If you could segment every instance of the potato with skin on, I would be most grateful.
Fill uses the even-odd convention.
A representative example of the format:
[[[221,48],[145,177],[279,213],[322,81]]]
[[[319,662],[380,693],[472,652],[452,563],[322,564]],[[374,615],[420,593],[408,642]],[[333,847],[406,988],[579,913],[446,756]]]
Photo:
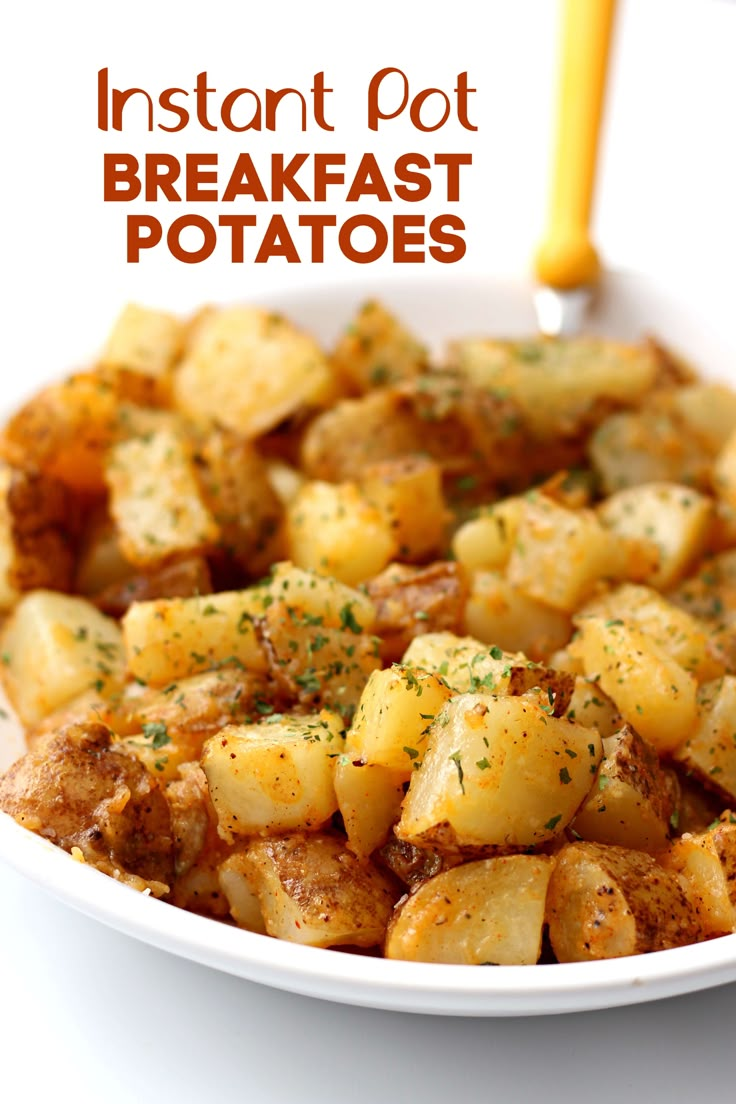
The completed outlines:
[[[391,667],[373,672],[366,683],[351,726],[346,737],[346,755],[370,764],[375,764],[403,773],[407,779],[420,763],[426,748],[430,726],[452,696],[452,692],[442,679],[429,671],[395,664]]]
[[[380,638],[380,653],[384,664],[400,660],[414,637],[430,632],[445,631],[458,633],[463,631],[463,616],[468,590],[468,581],[464,569],[457,563],[441,561],[421,567],[392,563],[378,575],[367,581],[365,591],[375,604],[375,620],[372,631]]]
[[[202,555],[193,555],[182,559],[162,564],[147,571],[135,572],[89,596],[102,612],[121,619],[133,603],[170,598],[186,598],[210,595],[213,590],[212,579],[207,561]]]
[[[724,674],[724,664],[713,653],[710,628],[652,588],[633,584],[623,584],[588,602],[578,611],[573,620],[579,624],[586,616],[596,616],[621,621],[640,630],[686,670],[692,672],[699,682],[709,681]]]
[[[241,836],[274,834],[300,829],[317,830],[325,824],[337,809],[334,781],[334,761],[343,751],[344,742],[341,722],[338,716],[325,710],[318,714],[286,716],[274,715],[272,720],[256,724],[227,726],[205,743],[202,755],[202,766],[207,778],[211,798],[217,814],[219,836],[228,843]]]
[[[420,768],[413,773],[396,834],[402,840],[451,852],[465,848],[520,849],[551,840],[569,824],[590,789],[603,750],[598,732],[554,716],[539,696],[501,697],[488,694],[460,694],[451,700],[431,726],[428,747]]]
[[[511,855],[467,863],[439,874],[424,883],[398,907],[389,924],[384,952],[385,958],[473,965],[532,965],[538,961],[541,951],[546,895],[554,860],[543,855]]]
[[[569,640],[572,630],[570,619],[567,615],[530,597],[514,586],[499,572],[480,570],[473,573],[470,592],[465,610],[465,630],[471,635],[488,644],[495,644],[510,652],[523,652],[535,661],[545,659],[552,651],[561,647]]]
[[[646,953],[698,942],[704,935],[702,924],[677,875],[666,870],[648,854],[630,849],[585,842],[568,844],[558,852],[547,895],[547,917],[552,948],[559,962],[590,961]]]
[[[71,587],[73,572],[73,554],[70,530],[74,517],[70,497],[63,484],[47,476],[12,468],[0,462],[0,611],[10,610],[25,591],[41,588],[68,591]]]
[[[105,467],[105,480],[110,493],[109,510],[118,530],[122,553],[129,562],[140,567],[154,566],[174,557],[203,551],[214,545],[219,536],[219,528],[206,504],[194,470],[192,448],[182,436],[169,430],[160,430],[145,437],[133,438],[114,445],[109,451]]]
[[[396,895],[387,877],[368,860],[359,860],[336,836],[320,833],[299,833],[253,841],[247,846],[243,868],[249,883],[259,902],[267,933],[274,937],[301,944],[320,947],[341,946],[373,947],[382,944]]]
[[[383,513],[369,502],[354,483],[333,484],[313,480],[304,484],[288,507],[286,513],[287,544],[291,560],[299,567],[329,575],[350,586],[354,586],[382,571],[398,551],[397,538]]]
[[[133,603],[122,620],[122,633],[128,671],[135,678],[147,684],[162,686],[216,667],[231,664],[256,673],[265,673],[268,668],[267,658],[255,631],[254,620],[262,610],[262,596],[256,588],[239,591],[222,592],[211,596],[162,599]]]
[[[577,837],[590,841],[654,853],[667,845],[675,810],[667,777],[661,769],[656,751],[629,725],[624,725],[617,733],[602,740],[604,755],[590,793],[571,825]]]
[[[236,306],[212,311],[202,318],[192,335],[187,351],[174,373],[173,393],[176,407],[193,421],[212,421],[250,439],[263,434],[303,408],[320,404],[333,385],[331,372],[324,355],[313,338],[298,329],[282,316],[256,307]]]
[[[726,934],[736,930],[736,909],[730,898],[725,870],[721,862],[711,834],[707,832],[696,835],[686,835],[672,842],[668,848],[657,856],[658,860],[665,869],[679,876],[686,893],[696,911],[706,936]]]
[[[634,727],[660,754],[670,754],[691,735],[697,719],[697,683],[694,677],[638,628],[631,627],[618,620],[592,616],[580,619],[577,637],[570,644],[570,652],[582,659],[586,675],[595,679],[615,704],[624,720]]]
[[[127,377],[127,388],[138,384],[146,388],[145,393],[165,402],[169,395],[171,372],[182,351],[185,332],[185,324],[174,315],[131,303],[126,306],[117,319],[98,360],[98,368],[104,373],[120,374]]]
[[[426,370],[428,360],[427,349],[379,302],[371,300],[363,304],[352,321],[343,332],[330,358],[331,365],[337,376],[356,394],[412,378]]]
[[[653,587],[663,590],[673,586],[685,576],[704,551],[712,525],[714,505],[713,500],[690,487],[676,483],[660,481],[642,484],[619,491],[603,501],[597,508],[598,518],[607,531],[620,537],[647,540],[656,546],[659,552],[659,563],[653,567],[645,581]]]
[[[450,516],[444,499],[440,466],[425,456],[407,456],[396,460],[389,460],[367,467],[360,479],[360,487],[367,500],[379,510],[394,535],[400,560],[421,563],[441,552],[445,543],[445,533]]]
[[[398,821],[405,792],[408,773],[356,759],[347,751],[336,759],[334,782],[339,811],[342,816],[347,836],[347,847],[359,857],[365,858],[387,842],[392,826]]]
[[[228,903],[230,915],[238,926],[247,930],[266,935],[266,929],[259,901],[251,886],[247,873],[248,865],[246,855],[241,851],[236,851],[223,861],[218,868],[218,878],[221,889]]]
[[[447,632],[424,634],[415,638],[403,656],[403,665],[436,672],[451,689],[459,693],[474,692],[486,692],[498,695],[519,695],[537,689],[545,693],[545,705],[553,716],[563,716],[569,705],[574,687],[574,678],[565,673],[544,667],[527,659],[524,654],[506,652],[496,645],[489,646],[471,637],[460,637]]]
[[[698,715],[696,724],[688,737],[675,753],[675,759],[682,764],[708,787],[716,790],[732,803],[736,802],[736,677],[728,675],[722,678],[701,686],[698,696]]]
[[[510,583],[530,597],[565,613],[573,613],[592,593],[598,584],[617,573],[620,556],[614,539],[603,527],[592,510],[570,510],[538,493],[532,493],[525,498],[513,549],[507,567],[507,577]]]
[[[116,622],[102,614],[85,599],[46,590],[36,590],[27,593],[20,601],[3,627],[0,637],[0,649],[3,653],[2,680],[11,703],[24,724],[33,725],[90,688],[105,696],[109,696],[121,688],[124,674],[124,657],[121,634]]]

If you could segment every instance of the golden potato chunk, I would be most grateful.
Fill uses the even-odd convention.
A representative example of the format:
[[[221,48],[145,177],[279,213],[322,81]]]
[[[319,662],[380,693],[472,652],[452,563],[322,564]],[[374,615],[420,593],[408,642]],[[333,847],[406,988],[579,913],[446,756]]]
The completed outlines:
[[[559,962],[584,961],[619,957],[670,948],[696,942],[704,936],[701,923],[677,876],[663,868],[650,856],[642,852],[590,843],[575,843],[565,846],[558,854],[548,889],[547,914],[551,945]]]
[[[427,365],[427,351],[382,304],[376,301],[365,302],[340,338],[331,356],[331,364],[336,373],[353,391],[362,392],[378,387],[393,384],[421,373]]]
[[[470,635],[488,644],[494,644],[509,652],[521,651],[534,660],[541,660],[564,645],[570,638],[572,626],[568,615],[530,597],[514,586],[499,572],[479,570],[473,574],[470,592],[465,610],[465,628]]]
[[[727,878],[711,833],[705,833],[698,835],[688,835],[675,841],[657,857],[665,869],[679,876],[687,894],[696,911],[705,934],[709,936],[725,934],[736,930],[736,910],[730,898]]]
[[[395,895],[388,879],[369,862],[357,859],[338,838],[322,833],[298,834],[252,842],[246,850],[244,866],[249,882],[259,901],[267,933],[272,936],[292,942],[321,947],[347,945],[370,948],[383,942]]]
[[[391,828],[398,821],[405,790],[406,772],[393,770],[374,763],[366,763],[347,752],[337,757],[334,782],[339,810],[342,816],[347,836],[347,845],[358,857],[366,857],[387,842]]]
[[[675,758],[707,785],[721,793],[730,801],[736,802],[736,677],[729,675],[704,685],[698,694],[698,716],[693,731],[675,753]]]
[[[453,555],[469,571],[488,570],[501,570],[505,568],[512,553],[520,520],[524,510],[524,499],[520,497],[509,497],[482,509],[477,516],[462,524],[456,531],[452,540]]]
[[[180,355],[184,339],[184,324],[176,316],[131,303],[126,306],[116,321],[99,358],[99,366],[104,369],[122,370],[159,380],[167,376]]]
[[[428,747],[420,768],[413,774],[396,833],[401,838],[419,845],[438,846],[445,850],[467,847],[521,848],[549,840],[562,831],[572,819],[590,788],[602,754],[600,737],[596,731],[553,716],[545,696],[497,697],[487,694],[462,694],[452,699],[431,726]]]
[[[532,965],[538,961],[541,950],[547,888],[554,861],[543,855],[513,855],[467,863],[439,874],[424,883],[398,908],[389,926],[385,948],[386,958],[474,965]]]
[[[294,716],[274,715],[272,719],[259,724],[227,726],[207,741],[203,749],[202,762],[217,815],[220,836],[229,843],[238,836],[290,831],[296,828],[319,829],[337,809],[334,781],[334,761],[343,749],[343,735],[339,717],[324,710],[321,714]]]
[[[400,459],[387,461],[367,467],[360,480],[361,489],[367,500],[380,511],[394,536],[399,560],[411,562],[423,562],[440,552],[445,542],[445,532],[449,516],[443,497],[441,471],[437,463],[425,457],[409,456]]]
[[[400,660],[413,638],[426,633],[448,631],[454,633],[462,632],[464,607],[468,588],[465,572],[458,563],[439,562],[419,568],[393,563],[365,584],[366,593],[375,604],[376,614],[373,631],[381,640],[380,651],[384,663]]]

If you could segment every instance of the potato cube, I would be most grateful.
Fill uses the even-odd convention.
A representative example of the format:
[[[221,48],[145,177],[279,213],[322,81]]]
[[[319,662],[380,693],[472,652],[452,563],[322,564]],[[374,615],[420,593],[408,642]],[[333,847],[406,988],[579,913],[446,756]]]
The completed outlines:
[[[102,614],[85,599],[37,589],[24,596],[3,628],[0,643],[4,661],[3,678],[11,702],[24,724],[33,724],[89,688],[108,694],[118,690],[122,684],[124,665],[121,633],[116,623]]]
[[[586,840],[651,852],[664,848],[668,840],[674,807],[668,781],[660,766],[656,751],[626,724],[618,733],[603,740],[604,754],[593,789],[571,825],[578,836]]]
[[[453,535],[452,546],[454,556],[468,571],[485,570],[500,570],[506,567],[515,543],[518,527],[524,508],[524,499],[520,497],[509,497],[482,509],[476,517],[462,524]]]
[[[291,558],[297,566],[330,575],[348,585],[355,585],[380,572],[393,557],[397,549],[396,537],[382,513],[368,502],[353,483],[333,484],[314,481],[303,486],[287,509],[287,539]]]
[[[273,937],[311,946],[324,947],[347,945],[361,947],[377,946],[383,942],[395,895],[387,878],[368,861],[358,859],[336,837],[320,833],[297,833],[253,842],[246,848],[244,865],[250,885],[258,897],[267,933]]]
[[[711,787],[715,788],[736,803],[736,677],[727,675],[720,679],[702,686],[698,698],[698,717],[693,731],[675,753],[675,758]]]
[[[174,378],[174,393],[178,409],[194,420],[211,420],[248,438],[253,438],[273,428],[303,406],[320,402],[323,394],[331,386],[331,374],[324,356],[314,339],[297,329],[283,317],[258,308],[236,306],[212,312],[201,320]]]
[[[665,869],[679,876],[684,885],[687,894],[696,909],[704,931],[709,936],[731,933],[736,929],[736,910],[730,899],[726,874],[710,833],[692,835],[675,840],[658,858]]]
[[[267,660],[256,634],[253,621],[261,612],[262,597],[256,589],[218,593],[214,596],[163,599],[134,603],[122,619],[123,638],[128,669],[131,675],[143,682],[161,686],[217,666],[235,664],[255,672],[266,672]]]
[[[465,626],[468,633],[487,644],[495,644],[509,652],[520,651],[539,661],[569,641],[572,629],[569,616],[530,597],[514,586],[499,572],[478,570],[474,574],[465,611]]]
[[[323,626],[348,630],[355,633],[372,631],[376,617],[376,610],[373,602],[362,589],[355,589],[340,582],[334,578],[309,570],[305,570],[286,561],[275,565],[270,579],[249,590],[257,605],[260,600],[261,615],[275,601],[285,601],[293,612],[294,624],[300,620],[304,626]]]
[[[604,739],[613,735],[622,727],[622,718],[614,703],[601,689],[597,681],[575,674],[575,687],[565,716],[587,727],[595,727]],[[565,666],[558,666],[566,660],[558,653],[550,659],[556,669],[566,670]]]
[[[431,727],[428,748],[420,768],[413,774],[396,833],[400,838],[421,845],[438,845],[442,850],[489,845],[505,849],[522,848],[551,839],[567,826],[590,789],[602,753],[598,732],[550,715],[534,697],[496,697],[486,694],[462,694],[452,699]]]
[[[663,410],[643,410],[618,412],[607,418],[592,435],[588,444],[588,451],[605,493],[612,494],[626,488],[663,481],[670,481],[698,487],[707,487],[712,462],[710,452],[694,437],[684,431],[678,420]]]
[[[448,517],[442,490],[441,469],[436,462],[425,457],[407,456],[367,467],[360,481],[362,491],[367,500],[379,510],[395,538],[399,560],[412,562],[421,562],[442,550]]]
[[[128,304],[116,321],[101,355],[99,363],[101,368],[131,371],[158,379],[165,377],[173,366],[182,348],[185,328],[181,320],[170,314],[153,310],[134,304]]]
[[[131,563],[146,567],[176,555],[200,551],[215,543],[219,535],[219,529],[206,505],[194,470],[191,452],[182,438],[167,429],[142,438],[132,438],[116,445],[110,450],[105,471],[110,494],[110,510],[119,532],[122,552]]]
[[[618,559],[616,543],[601,525],[593,512],[588,510],[573,511],[559,505],[541,495],[535,494],[526,498],[507,572],[509,581],[528,596],[564,612],[572,612],[589,596],[597,584],[615,573]]]
[[[244,852],[236,852],[228,857],[218,868],[218,877],[221,888],[227,899],[231,916],[239,927],[262,934],[266,934],[266,929],[258,898],[251,886],[247,873],[247,861]]]
[[[612,495],[598,507],[598,515],[604,527],[621,537],[647,540],[656,545],[659,552],[659,563],[651,571],[647,580],[651,586],[661,589],[671,587],[686,575],[705,548],[713,516],[713,500],[689,487],[674,483],[652,482],[622,490]]]
[[[71,588],[73,569],[73,551],[66,529],[69,522],[70,503],[68,493],[62,484],[36,472],[27,472],[0,464],[0,611],[9,610],[25,591],[42,588],[65,591]]]
[[[566,846],[559,852],[549,885],[547,903],[550,942],[559,962],[585,961],[620,957],[690,944],[703,938],[702,927],[677,875],[665,870],[647,853],[591,843],[575,843]]]
[[[346,751],[336,761],[334,781],[339,810],[342,816],[350,850],[359,857],[366,857],[387,841],[392,826],[398,821],[405,790],[407,772],[392,770],[374,763],[366,763]]]
[[[474,965],[532,965],[538,961],[541,950],[547,888],[554,860],[542,855],[512,855],[467,863],[439,874],[427,881],[399,907],[390,923],[385,948],[386,958]]]
[[[395,665],[390,668],[373,672],[365,686],[351,727],[346,738],[346,754],[367,763],[376,764],[410,775],[412,768],[418,766],[424,753],[429,727],[453,693],[438,676],[423,670]]]
[[[341,337],[332,354],[331,363],[336,373],[353,391],[364,392],[376,387],[394,384],[413,377],[423,371],[427,362],[427,350],[377,301],[367,301],[360,309]]]
[[[440,561],[420,568],[402,564],[392,563],[380,574],[367,581],[365,590],[376,606],[376,617],[373,630],[380,639],[380,652],[384,663],[399,661],[410,643],[416,636],[438,631],[461,632],[468,589],[466,575],[461,565],[452,562]]]
[[[334,760],[343,750],[342,725],[336,715],[323,711],[319,714],[284,717],[275,714],[273,720],[251,725],[229,725],[207,741],[203,749],[202,766],[206,774],[211,798],[218,816],[218,832],[228,843],[239,836],[289,831],[296,828],[318,829],[338,810],[334,786]]]
[[[582,659],[586,675],[597,680],[604,691],[612,700],[624,719],[655,747],[659,754],[670,754],[691,734],[697,718],[696,692],[697,684],[694,677],[639,629],[629,626],[617,619],[606,620],[600,617],[580,618],[578,637],[570,645],[571,651]]]

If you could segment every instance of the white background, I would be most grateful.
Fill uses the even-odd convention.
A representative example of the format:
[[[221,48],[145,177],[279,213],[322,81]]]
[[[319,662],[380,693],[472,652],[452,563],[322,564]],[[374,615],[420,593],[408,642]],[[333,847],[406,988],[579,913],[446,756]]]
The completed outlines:
[[[202,265],[179,265],[159,249],[137,266],[125,264],[125,206],[102,203],[102,155],[105,150],[220,151],[225,160],[241,147],[259,157],[272,150],[372,150],[385,160],[411,149],[473,152],[457,211],[467,224],[468,250],[463,271],[519,272],[526,269],[542,226],[549,151],[556,5],[552,0],[337,3],[162,2],[17,4],[3,19],[2,66],[2,382],[8,397],[68,368],[98,347],[120,307],[129,299],[184,310],[206,301],[243,298],[281,287],[391,273],[390,262],[357,269],[332,252],[326,265],[231,265],[218,254]],[[435,1102],[460,1093],[467,1099],[558,1101],[583,1091],[602,1101],[714,1096],[731,1085],[736,986],[639,1008],[543,1020],[451,1021],[342,1008],[268,990],[191,965],[113,933],[57,904],[4,869],[0,879],[0,1091],[3,1100],[170,1101],[249,1099],[254,1102],[399,1099]],[[687,299],[715,296],[727,319],[734,311],[736,236],[736,4],[728,0],[629,0],[621,5],[594,233],[606,264],[646,270]],[[335,135],[281,128],[276,135],[229,136],[190,129],[179,136],[96,132],[96,72],[106,64],[117,87],[189,85],[204,68],[217,88],[309,86],[314,72],[324,68],[333,93]],[[365,92],[370,75],[387,64],[407,71],[414,91],[429,85],[451,88],[458,72],[467,70],[477,91],[470,110],[477,134],[450,127],[423,139],[399,119],[372,136],[365,125]],[[179,213],[157,203],[151,212],[166,220]]]

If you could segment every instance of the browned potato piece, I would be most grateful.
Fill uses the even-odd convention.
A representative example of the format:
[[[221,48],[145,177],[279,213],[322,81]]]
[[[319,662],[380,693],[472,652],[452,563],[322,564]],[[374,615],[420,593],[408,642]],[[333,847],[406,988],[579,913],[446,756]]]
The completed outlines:
[[[369,862],[357,859],[340,840],[330,835],[297,833],[291,835],[252,842],[246,850],[244,868],[250,884],[260,903],[266,929],[269,935],[293,942],[322,947],[345,945],[371,947],[382,943],[396,894],[387,878]]]
[[[386,842],[378,851],[377,857],[383,865],[412,892],[424,882],[445,870],[461,864],[463,860],[462,856],[456,853],[452,854],[424,846],[420,848],[406,840],[400,839],[393,831]]]
[[[178,777],[166,786],[165,795],[170,809],[174,854],[174,869],[177,877],[187,873],[194,865],[208,843],[216,834],[216,817],[208,794],[206,778],[198,763],[188,762],[181,766]]]
[[[553,716],[546,696],[504,697],[487,694],[461,694],[451,699],[430,728],[428,747],[420,768],[413,773],[396,834],[407,841],[451,852],[468,848],[520,849],[552,839],[569,824],[589,790],[601,756],[600,737],[596,731]]]
[[[586,840],[644,851],[655,852],[665,846],[670,832],[670,821],[674,811],[671,791],[654,749],[626,724],[618,733],[603,740],[604,756],[590,795],[571,825],[576,834]]]
[[[338,377],[344,381],[352,391],[363,392],[376,387],[394,384],[404,379],[414,377],[425,369],[427,362],[427,351],[380,302],[368,300],[360,309],[354,319],[346,328],[332,353],[331,364]]]
[[[95,373],[79,373],[39,391],[6,424],[0,444],[0,454],[13,465],[20,468],[35,468],[77,491],[98,493],[104,490],[103,465],[105,452],[115,435],[117,420],[117,396],[115,387]]]
[[[736,677],[728,675],[723,678],[702,686],[698,696],[698,717],[693,732],[676,751],[675,758],[709,787],[715,789],[732,802],[736,802],[736,712]]]
[[[73,571],[73,555],[70,534],[75,522],[73,500],[62,483],[37,473],[1,466],[0,471],[0,609],[11,607],[24,591],[40,588],[51,588],[62,591],[70,590]]]
[[[271,564],[282,557],[284,546],[282,527],[283,511],[280,501],[272,486],[266,465],[252,444],[234,433],[222,430],[211,433],[197,452],[198,472],[208,506],[219,529],[218,554],[234,562],[253,579],[266,573]]]
[[[121,618],[133,603],[167,598],[203,596],[212,593],[212,580],[207,562],[202,556],[192,556],[177,562],[162,565],[145,573],[134,574],[107,586],[92,595],[91,599],[98,608],[108,615]]]
[[[393,563],[366,584],[366,590],[376,607],[376,619],[372,631],[381,639],[380,652],[384,663],[398,661],[403,655],[414,637],[428,633],[446,631],[457,633],[462,631],[464,610],[468,587],[465,572],[458,563],[439,562],[420,569]]]
[[[713,846],[723,867],[730,900],[736,908],[736,815],[728,809],[721,816],[720,823],[711,826],[709,833]]]
[[[79,847],[85,860],[111,872],[115,866],[144,879],[169,884],[173,871],[173,849],[169,809],[162,790],[141,763],[112,744],[112,733],[103,725],[70,726],[40,741],[34,751],[27,753],[0,778],[0,808],[30,830],[49,838],[67,851]]]
[[[642,852],[591,843],[568,844],[558,853],[548,892],[547,915],[551,946],[559,962],[583,961],[619,957],[686,945],[704,938],[702,926],[676,875],[665,870],[650,856]]]
[[[386,958],[474,965],[531,965],[538,961],[541,951],[547,887],[554,863],[549,857],[537,855],[513,855],[468,863],[439,874],[423,884],[396,911],[389,925],[385,947]]]
[[[386,461],[366,468],[361,479],[361,487],[364,495],[384,516],[396,541],[399,559],[411,562],[422,562],[441,552],[444,542],[448,516],[442,490],[441,470],[437,463],[424,457],[409,456],[401,459]]]
[[[698,915],[705,934],[709,936],[729,933],[736,929],[736,910],[729,896],[726,874],[710,832],[695,836],[685,836],[673,842],[667,850],[658,856],[658,861],[668,870],[678,875]]]
[[[100,509],[93,512],[87,520],[81,536],[77,553],[74,586],[75,591],[87,597],[94,596],[108,587],[124,582],[134,570],[121,551],[119,536],[114,523],[105,509]]]
[[[676,419],[666,412],[652,409],[641,409],[616,413],[607,418],[592,435],[588,442],[587,448],[594,468],[600,478],[604,492],[609,494],[642,484],[660,481],[671,481],[704,489],[708,489],[712,464],[710,452],[692,435],[684,432]]]
[[[225,860],[218,868],[218,878],[223,893],[228,903],[230,914],[239,927],[262,934],[266,934],[265,924],[258,899],[250,884],[247,874],[247,858],[245,853],[236,851]]]
[[[100,356],[99,366],[102,371],[124,376],[126,391],[137,389],[137,393],[150,399],[166,400],[169,394],[171,369],[180,355],[184,339],[184,323],[173,315],[129,303],[117,319]]]

